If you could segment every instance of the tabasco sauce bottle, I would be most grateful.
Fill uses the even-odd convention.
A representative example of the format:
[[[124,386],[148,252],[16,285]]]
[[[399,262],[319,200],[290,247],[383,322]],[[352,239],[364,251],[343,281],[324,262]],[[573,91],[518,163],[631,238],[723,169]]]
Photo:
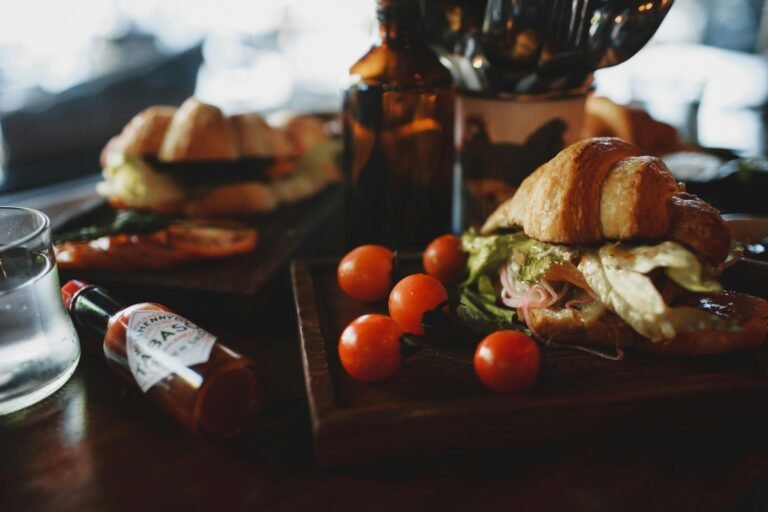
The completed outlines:
[[[262,406],[264,396],[262,382],[254,370],[253,361],[223,346],[215,336],[162,305],[150,303],[140,303],[125,307],[111,298],[105,290],[73,279],[62,287],[62,296],[68,310],[78,326],[92,330],[104,336],[103,351],[110,368],[192,432],[217,437],[226,437],[237,433],[250,423]]]
[[[424,38],[419,3],[414,0],[377,0],[378,37],[373,47],[349,69],[349,85],[345,93],[343,109],[344,133],[344,164],[348,186],[347,209],[349,244],[378,243],[396,248],[422,249],[432,238],[449,231],[451,223],[453,156],[453,133],[455,90],[450,72],[441,63]]]

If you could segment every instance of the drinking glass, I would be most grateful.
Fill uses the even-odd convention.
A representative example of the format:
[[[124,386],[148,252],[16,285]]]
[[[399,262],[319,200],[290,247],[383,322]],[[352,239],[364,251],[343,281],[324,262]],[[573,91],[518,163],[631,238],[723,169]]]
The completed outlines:
[[[9,413],[36,403],[59,389],[74,372],[80,357],[80,347],[76,332],[61,299],[58,273],[51,245],[50,220],[42,213],[31,209],[18,207],[0,207],[0,415]]]

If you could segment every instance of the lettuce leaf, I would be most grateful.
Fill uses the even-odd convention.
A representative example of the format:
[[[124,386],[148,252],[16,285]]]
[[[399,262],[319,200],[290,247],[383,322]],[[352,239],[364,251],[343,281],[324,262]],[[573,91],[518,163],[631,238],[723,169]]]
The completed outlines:
[[[515,244],[512,250],[512,256],[510,262],[511,269],[516,277],[518,279],[529,285],[533,285],[539,283],[544,277],[551,266],[557,263],[561,263],[570,259],[572,255],[572,251],[567,249],[563,246],[545,243],[529,238],[523,242]]]
[[[496,294],[488,294],[468,288],[462,288],[460,301],[457,310],[457,314],[462,323],[473,332],[484,333],[504,329],[526,330],[523,326],[516,321],[516,310],[497,305]],[[480,282],[486,281],[491,282],[485,275]]]
[[[111,223],[85,227],[72,231],[61,233],[54,233],[53,238],[54,242],[59,243],[70,241],[84,241],[93,240],[105,236],[120,234],[145,234],[155,232],[167,228],[172,221],[171,217],[147,212],[124,210],[117,212]]]
[[[645,274],[656,268],[664,268],[668,277],[676,282],[682,287],[693,292],[718,292],[722,290],[718,281],[712,277],[705,274],[705,270],[696,256],[677,242],[667,241],[654,246],[640,246],[625,250],[616,245],[605,246],[601,248],[605,264],[612,267],[629,269]]]
[[[461,286],[461,296],[458,312],[460,318],[469,328],[480,332],[504,328],[525,329],[522,325],[515,323],[516,312],[500,303],[499,270],[507,264],[521,285],[527,287],[540,281],[546,273],[551,265],[568,259],[571,253],[565,247],[539,242],[530,238],[522,232],[518,232],[486,236],[479,235],[471,229],[462,236],[462,247],[469,255],[467,264],[468,276]]]
[[[468,276],[462,286],[466,286],[476,283],[481,276],[495,273],[507,262],[513,246],[528,238],[521,232],[508,234],[485,236],[478,235],[474,230],[470,230],[462,235],[462,249],[469,254],[467,264]]]
[[[97,190],[101,195],[119,197],[127,206],[139,208],[154,206],[182,201],[186,195],[184,189],[171,178],[155,171],[139,158],[113,154],[108,159],[107,166],[103,171],[104,182],[97,184]]]
[[[482,236],[471,230],[462,236],[462,249],[469,254],[467,266],[469,273],[464,285],[473,284],[483,275],[498,271],[502,266],[508,263],[513,266],[515,275],[528,284],[535,284],[541,280],[552,264],[567,261],[574,252],[564,246],[540,242],[530,238],[522,232],[486,236]]]
[[[521,329],[520,325],[516,323],[516,311],[507,307],[499,304],[497,287],[499,280],[499,269],[506,264],[511,253],[511,247],[527,238],[521,233],[486,236],[480,236],[473,229],[462,235],[462,247],[468,254],[468,277],[460,286],[460,297],[457,314],[464,325],[473,331],[483,333],[501,329]]]
[[[317,193],[331,183],[342,179],[335,160],[341,150],[341,143],[337,141],[324,141],[316,144],[298,159],[294,172],[284,178],[272,181],[269,185],[279,200],[289,203],[296,202],[307,198]]]
[[[689,307],[668,307],[647,273],[656,268],[664,268],[667,275],[685,289],[695,292],[715,292],[720,290],[720,285],[708,276],[696,257],[681,245],[674,242],[664,242],[654,246],[640,246],[629,249],[617,244],[601,246],[597,251],[584,252],[579,267],[587,282],[603,303],[630,325],[635,331],[655,342],[672,338],[679,332],[727,328],[727,322],[700,309]]]
[[[469,253],[468,264],[469,276],[461,286],[461,299],[458,311],[460,318],[471,328],[478,330],[489,330],[501,328],[520,328],[515,323],[515,311],[500,304],[498,286],[500,269],[506,264],[513,279],[523,286],[529,286],[540,282],[553,264],[570,261],[577,255],[581,255],[579,269],[601,302],[625,321],[637,332],[655,342],[673,338],[678,332],[730,328],[730,324],[725,320],[693,307],[669,307],[647,274],[658,268],[663,269],[667,276],[683,288],[692,292],[719,292],[721,288],[709,269],[701,264],[695,255],[678,243],[669,241],[650,246],[646,245],[629,247],[618,244],[608,244],[596,249],[573,248],[536,241],[521,232],[487,236],[480,236],[471,230],[462,237],[463,249]],[[591,317],[598,317],[603,309],[599,307],[589,311]]]

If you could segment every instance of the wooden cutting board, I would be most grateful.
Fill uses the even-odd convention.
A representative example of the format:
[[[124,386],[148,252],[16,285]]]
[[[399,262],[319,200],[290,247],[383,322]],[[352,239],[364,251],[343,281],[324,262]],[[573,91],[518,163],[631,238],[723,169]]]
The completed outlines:
[[[386,304],[367,305],[343,295],[336,282],[336,259],[294,261],[292,273],[306,386],[311,416],[317,464],[342,465],[421,458],[456,452],[496,451],[556,443],[638,435],[740,422],[767,421],[768,363],[766,351],[702,358],[678,358],[628,352],[623,361],[610,361],[572,350],[544,349],[541,379],[533,388],[519,395],[498,395],[484,388],[473,373],[472,356],[479,338],[441,344],[439,340],[432,341],[429,348],[409,357],[398,373],[389,380],[372,384],[355,381],[343,371],[337,353],[337,341],[344,327],[357,316],[373,312],[386,312]],[[411,260],[414,272],[419,267]]]
[[[128,286],[146,290],[170,290],[182,293],[248,297],[258,293],[289,260],[304,241],[339,209],[342,202],[343,190],[338,186],[333,186],[314,197],[298,203],[285,205],[270,213],[245,219],[246,223],[257,228],[259,233],[259,243],[252,253],[222,259],[190,263],[171,270],[159,271],[142,270],[119,272],[111,271],[61,270],[62,279],[79,279],[104,285]],[[57,229],[63,232],[86,226],[103,224],[114,217],[114,211],[104,203],[101,207],[84,209],[83,214],[71,219]]]

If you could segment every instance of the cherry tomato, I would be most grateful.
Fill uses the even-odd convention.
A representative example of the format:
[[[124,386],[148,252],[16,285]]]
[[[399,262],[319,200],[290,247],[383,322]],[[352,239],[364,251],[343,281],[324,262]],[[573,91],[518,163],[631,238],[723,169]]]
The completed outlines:
[[[388,304],[390,316],[397,324],[403,332],[418,335],[424,335],[422,320],[424,313],[433,310],[448,299],[447,293],[441,282],[434,277],[424,274],[414,274],[404,278],[395,285],[390,295]]]
[[[468,256],[462,249],[461,240],[457,237],[451,234],[446,234],[437,238],[430,243],[423,254],[423,265],[426,273],[435,277],[444,283],[450,283],[458,281],[465,269]]]
[[[337,278],[339,285],[345,293],[358,300],[369,302],[377,301],[386,298],[391,286],[391,278],[393,253],[385,247],[377,245],[363,245],[352,250],[340,261],[337,271]]]
[[[476,350],[474,358],[475,371],[482,382],[491,389],[501,393],[514,393],[530,387],[537,379],[540,369],[540,351],[538,346],[532,338],[520,332],[509,330],[503,330],[492,333],[482,340]]]
[[[389,317],[379,314],[368,314],[357,318],[347,326],[340,337],[338,349],[341,362],[344,368],[353,378],[363,381],[376,381],[384,379],[394,374],[400,367],[402,360],[400,342],[401,332],[396,323]]]

